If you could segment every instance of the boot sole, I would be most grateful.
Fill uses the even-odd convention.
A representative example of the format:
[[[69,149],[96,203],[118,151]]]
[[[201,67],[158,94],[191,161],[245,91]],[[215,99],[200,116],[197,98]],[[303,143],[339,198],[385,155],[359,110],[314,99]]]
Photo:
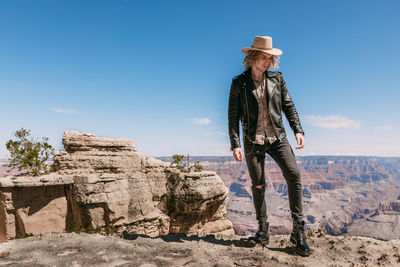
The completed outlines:
[[[310,256],[311,252],[310,251],[306,252],[308,251],[304,251],[297,247],[295,247],[295,249],[296,253],[300,255],[301,256],[306,257]],[[290,242],[295,245],[297,245],[296,241],[291,238],[290,237]]]
[[[296,247],[295,248],[296,252],[301,256],[306,257],[310,256],[310,252],[307,252],[300,249]]]

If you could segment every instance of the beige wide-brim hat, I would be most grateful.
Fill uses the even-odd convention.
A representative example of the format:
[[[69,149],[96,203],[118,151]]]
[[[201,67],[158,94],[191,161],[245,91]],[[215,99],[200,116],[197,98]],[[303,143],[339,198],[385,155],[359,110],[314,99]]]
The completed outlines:
[[[247,53],[251,50],[254,50],[264,52],[273,55],[278,56],[283,54],[282,50],[275,48],[272,47],[272,38],[269,36],[256,36],[251,47],[246,47],[241,49],[242,52]]]

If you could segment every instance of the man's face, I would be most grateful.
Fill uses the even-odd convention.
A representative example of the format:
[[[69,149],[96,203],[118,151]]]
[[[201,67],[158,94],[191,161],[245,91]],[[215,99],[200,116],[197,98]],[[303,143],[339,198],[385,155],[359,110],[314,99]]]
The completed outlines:
[[[266,71],[270,63],[272,57],[273,56],[264,52],[261,52],[261,54],[259,54],[257,58],[254,62],[252,67],[253,67],[262,72]]]

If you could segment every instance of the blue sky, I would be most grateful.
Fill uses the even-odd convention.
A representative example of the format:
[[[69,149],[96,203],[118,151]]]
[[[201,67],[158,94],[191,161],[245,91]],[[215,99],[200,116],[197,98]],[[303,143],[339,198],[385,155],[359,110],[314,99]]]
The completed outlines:
[[[232,77],[243,72],[241,48],[251,45],[255,35],[270,35],[274,46],[283,50],[279,69],[283,74],[305,130],[306,145],[303,150],[295,151],[297,155],[357,155],[400,156],[398,135],[400,124],[399,89],[400,53],[398,48],[400,43],[400,2],[395,0],[373,1],[137,1],[0,1],[0,159],[9,155],[4,145],[20,127],[30,129],[35,137],[47,136],[57,150],[62,149],[61,139],[64,131],[70,129],[92,133],[98,136],[133,139],[138,150],[150,156],[166,156],[174,154],[206,155],[230,155],[227,127],[228,96]],[[286,122],[286,127],[290,143],[295,146],[294,136]]]

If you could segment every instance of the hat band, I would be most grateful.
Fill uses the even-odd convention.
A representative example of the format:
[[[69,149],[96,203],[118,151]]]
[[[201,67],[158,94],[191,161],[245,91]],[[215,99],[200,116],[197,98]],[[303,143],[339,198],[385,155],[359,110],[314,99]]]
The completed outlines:
[[[274,48],[270,48],[258,47],[254,47],[253,45],[250,47],[254,48],[267,50],[271,50]]]

